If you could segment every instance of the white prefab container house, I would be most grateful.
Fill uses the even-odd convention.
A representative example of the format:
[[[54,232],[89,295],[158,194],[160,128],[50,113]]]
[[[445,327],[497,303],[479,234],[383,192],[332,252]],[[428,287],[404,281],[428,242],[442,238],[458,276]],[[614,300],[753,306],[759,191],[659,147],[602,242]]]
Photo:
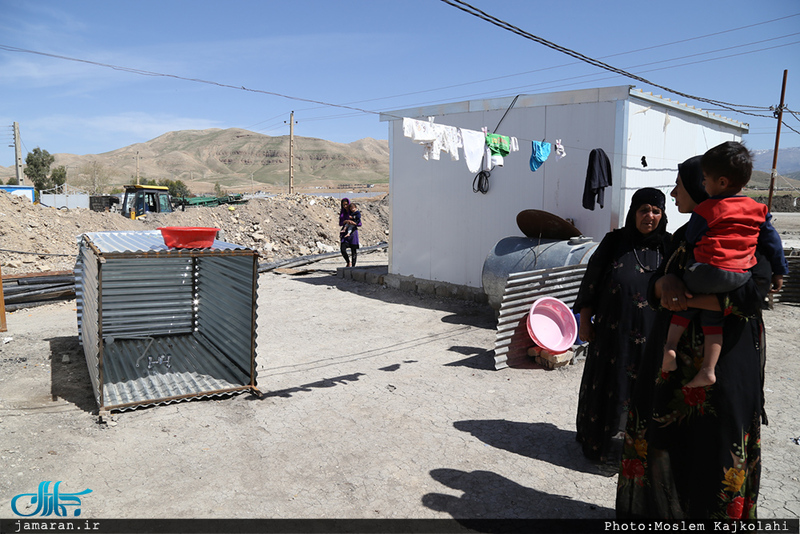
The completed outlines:
[[[668,195],[676,180],[677,164],[727,140],[741,140],[749,125],[626,86],[622,86],[453,103],[387,112],[380,119],[389,123],[391,213],[389,251],[389,274],[480,288],[482,267],[488,253],[501,238],[523,235],[515,223],[518,212],[529,209],[544,210],[570,220],[585,235],[599,241],[608,231],[623,225],[632,194],[641,187],[656,187]],[[487,194],[472,191],[476,173],[469,172],[461,149],[457,162],[444,152],[438,160],[423,158],[424,147],[403,134],[403,117],[472,130],[487,128],[488,132],[517,138],[520,150],[505,157],[503,166],[491,169]],[[584,209],[582,199],[590,151],[601,147],[611,161],[612,185],[604,190],[604,208]],[[533,141],[552,143],[553,149],[548,159],[534,172],[529,168]],[[668,198],[669,230],[673,230],[687,220]],[[567,155],[557,160],[554,143],[559,139]]]

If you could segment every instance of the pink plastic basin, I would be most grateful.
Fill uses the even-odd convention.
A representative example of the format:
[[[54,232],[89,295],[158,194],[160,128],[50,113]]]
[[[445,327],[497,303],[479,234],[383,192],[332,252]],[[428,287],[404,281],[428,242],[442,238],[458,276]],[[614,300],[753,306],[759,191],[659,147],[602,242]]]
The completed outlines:
[[[574,315],[567,305],[558,299],[550,297],[543,297],[534,302],[530,310],[527,321],[527,329],[532,340],[539,346],[555,354],[562,353],[569,349],[576,340],[578,329]]]
[[[166,246],[173,248],[208,248],[212,246],[218,230],[217,228],[201,227],[161,227],[157,229],[161,231]]]

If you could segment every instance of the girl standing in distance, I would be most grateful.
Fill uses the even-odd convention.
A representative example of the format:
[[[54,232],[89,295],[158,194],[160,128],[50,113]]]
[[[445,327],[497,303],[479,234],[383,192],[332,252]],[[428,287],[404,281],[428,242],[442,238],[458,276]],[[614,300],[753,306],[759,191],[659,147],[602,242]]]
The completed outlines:
[[[361,227],[361,215],[355,204],[352,204],[348,198],[342,198],[339,217],[340,235],[340,246],[342,255],[346,262],[346,267],[355,267],[357,258],[357,251],[359,247],[358,227]],[[348,247],[352,254],[352,263],[347,251]]]

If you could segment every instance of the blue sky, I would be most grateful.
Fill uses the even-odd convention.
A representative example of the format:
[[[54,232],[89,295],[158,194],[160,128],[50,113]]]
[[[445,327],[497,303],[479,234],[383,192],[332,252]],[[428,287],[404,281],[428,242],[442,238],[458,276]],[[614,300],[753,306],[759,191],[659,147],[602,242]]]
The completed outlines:
[[[0,123],[3,143],[0,166],[13,166],[11,123],[19,122],[24,154],[38,146],[52,153],[94,154],[149,140],[172,130],[240,127],[272,136],[287,135],[289,113],[295,110],[295,135],[348,143],[364,137],[387,139],[387,124],[379,121],[377,112],[435,103],[628,84],[751,124],[751,133],[744,138],[751,150],[774,147],[776,120],[738,113],[690,100],[581,62],[474,17],[439,0],[145,1],[0,1]],[[800,4],[797,0],[652,2],[567,0],[549,2],[529,0],[469,0],[470,4],[525,31],[680,92],[735,104],[736,108],[764,116],[772,113],[754,108],[779,104],[783,70],[789,69],[786,103],[790,110],[800,112]],[[800,146],[800,134],[783,126],[780,147]],[[785,114],[784,122],[800,132],[800,115]],[[143,75],[96,65],[100,63],[168,76]],[[303,100],[350,106],[363,112]],[[78,59],[82,62],[45,56],[41,53]]]

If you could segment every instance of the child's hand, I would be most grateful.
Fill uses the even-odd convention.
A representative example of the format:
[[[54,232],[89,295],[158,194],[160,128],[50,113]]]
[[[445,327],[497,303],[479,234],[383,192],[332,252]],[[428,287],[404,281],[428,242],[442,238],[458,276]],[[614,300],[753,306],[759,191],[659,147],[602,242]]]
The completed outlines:
[[[783,283],[783,275],[779,274],[773,274],[771,279],[772,285],[771,293],[776,293],[780,291],[782,287]]]

